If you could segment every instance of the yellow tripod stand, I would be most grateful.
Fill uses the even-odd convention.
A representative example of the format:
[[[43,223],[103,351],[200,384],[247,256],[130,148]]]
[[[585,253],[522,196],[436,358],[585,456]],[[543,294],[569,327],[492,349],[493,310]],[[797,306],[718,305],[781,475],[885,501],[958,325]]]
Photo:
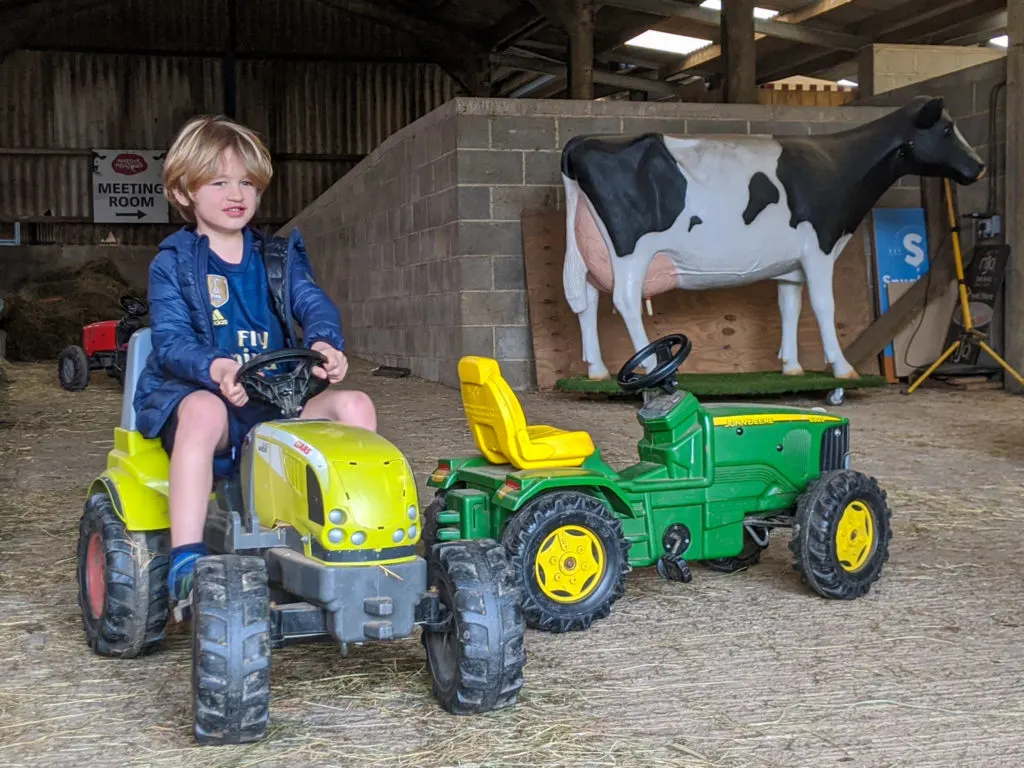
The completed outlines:
[[[996,353],[985,340],[987,334],[974,328],[970,312],[960,246],[959,231],[955,214],[949,180],[944,178],[944,190],[951,230],[955,265],[964,330],[960,338],[953,342],[927,370],[905,390],[904,394],[909,395],[949,358],[968,336],[972,337],[978,345],[1024,386],[1024,378]]]

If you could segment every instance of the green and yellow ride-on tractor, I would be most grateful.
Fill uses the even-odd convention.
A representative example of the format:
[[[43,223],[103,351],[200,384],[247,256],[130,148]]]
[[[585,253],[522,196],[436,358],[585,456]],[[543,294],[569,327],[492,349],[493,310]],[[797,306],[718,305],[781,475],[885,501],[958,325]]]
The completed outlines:
[[[241,447],[238,474],[218,481],[211,495],[204,538],[212,555],[196,561],[192,610],[192,691],[195,739],[202,744],[250,742],[264,737],[269,719],[271,650],[293,643],[323,641],[338,643],[346,654],[350,645],[409,637],[419,625],[435,695],[444,709],[453,714],[481,713],[514,705],[521,687],[525,653],[521,596],[504,549],[493,539],[440,543],[421,557],[415,552],[422,533],[416,483],[408,461],[394,445],[374,432],[323,421],[297,419],[302,404],[326,385],[310,371],[325,358],[310,349],[289,349],[259,355],[240,367],[236,378],[252,395],[280,406],[285,417],[254,426]],[[103,473],[90,487],[77,541],[79,596],[87,642],[98,655],[130,658],[155,650],[163,641],[169,612],[167,577],[169,565],[168,458],[158,439],[145,439],[136,429],[132,402],[137,380],[151,348],[149,328],[137,331],[130,340],[121,420]]]
[[[676,333],[653,342],[624,364],[616,379],[623,391],[644,393],[638,419],[643,429],[637,462],[617,472],[603,460],[588,433],[528,424],[516,396],[501,375],[497,361],[469,355],[458,363],[464,411],[479,454],[439,460],[428,482],[436,496],[424,513],[424,541],[451,542],[483,538],[500,540],[507,550],[524,596],[523,609],[528,627],[557,632],[586,629],[594,620],[609,615],[613,602],[623,594],[626,574],[631,568],[655,565],[662,578],[690,582],[689,562],[701,561],[714,570],[732,572],[756,563],[776,527],[792,528],[790,548],[803,581],[827,598],[852,599],[868,593],[888,557],[891,513],[877,480],[851,468],[849,420],[818,408],[806,409],[746,404],[701,405],[691,393],[678,390],[675,375],[692,348],[686,336]],[[654,354],[654,369],[638,374],[639,364]]]

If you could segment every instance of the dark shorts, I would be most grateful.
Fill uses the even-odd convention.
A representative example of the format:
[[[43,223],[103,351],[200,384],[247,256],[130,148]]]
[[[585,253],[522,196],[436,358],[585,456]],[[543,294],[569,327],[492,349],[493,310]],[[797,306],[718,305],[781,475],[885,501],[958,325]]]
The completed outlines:
[[[280,418],[282,414],[278,408],[252,398],[242,409],[230,404],[220,394],[216,393],[225,403],[228,413],[228,428],[230,445],[224,451],[216,453],[214,457],[214,477],[228,477],[236,471],[240,449],[245,437],[254,426],[262,422]],[[169,458],[172,454],[178,423],[178,404],[166,421],[159,434],[162,445]]]

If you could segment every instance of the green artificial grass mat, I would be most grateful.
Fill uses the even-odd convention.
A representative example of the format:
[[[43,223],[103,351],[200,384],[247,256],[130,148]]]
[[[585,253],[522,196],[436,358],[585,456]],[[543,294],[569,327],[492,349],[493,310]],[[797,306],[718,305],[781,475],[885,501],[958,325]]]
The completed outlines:
[[[756,395],[783,394],[800,392],[827,391],[838,388],[851,389],[888,386],[888,382],[884,376],[863,375],[858,379],[838,379],[826,372],[809,371],[799,376],[787,376],[778,371],[762,372],[705,374],[677,374],[678,388],[699,396]],[[627,395],[617,384],[614,376],[607,379],[594,381],[582,376],[558,379],[555,386],[558,391],[567,392]]]

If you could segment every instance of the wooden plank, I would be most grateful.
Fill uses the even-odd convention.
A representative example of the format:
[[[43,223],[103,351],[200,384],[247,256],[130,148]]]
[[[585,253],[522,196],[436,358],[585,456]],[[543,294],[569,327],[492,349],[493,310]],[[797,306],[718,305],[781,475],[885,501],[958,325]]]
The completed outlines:
[[[925,368],[941,355],[945,347],[946,333],[958,297],[956,280],[949,280],[944,294],[926,302],[922,311],[915,312],[910,321],[893,339],[895,378],[912,377],[916,370]],[[893,306],[914,284],[898,282],[887,285],[889,305]],[[919,280],[926,281],[930,278],[926,275]]]
[[[934,300],[944,292],[949,280],[956,276],[951,238],[946,236],[949,226],[942,190],[942,180],[937,178],[921,178],[921,197],[925,213],[930,262],[931,280],[919,280],[879,318],[871,324],[844,349],[844,354],[852,365],[858,368],[878,356],[890,341],[911,322],[926,301]],[[957,198],[956,185],[951,185],[955,207]]]
[[[675,291],[653,297],[654,317],[644,314],[644,323],[649,339],[681,331],[693,340],[694,348],[683,369],[688,373],[731,373],[781,370],[777,354],[781,339],[781,325],[775,281],[767,280],[742,288],[699,291]],[[564,210],[525,210],[521,218],[529,310],[538,386],[542,390],[552,389],[559,378],[586,375],[578,320],[564,297],[562,277],[565,243]],[[868,227],[860,227],[836,263],[836,324],[840,343],[854,338],[875,319],[868,281],[864,245]],[[613,313],[610,295],[600,294],[598,327],[604,361],[612,377],[634,352],[621,317]],[[799,354],[804,370],[826,370],[820,336],[805,287],[799,330]],[[857,367],[859,373],[879,375],[878,359]]]

